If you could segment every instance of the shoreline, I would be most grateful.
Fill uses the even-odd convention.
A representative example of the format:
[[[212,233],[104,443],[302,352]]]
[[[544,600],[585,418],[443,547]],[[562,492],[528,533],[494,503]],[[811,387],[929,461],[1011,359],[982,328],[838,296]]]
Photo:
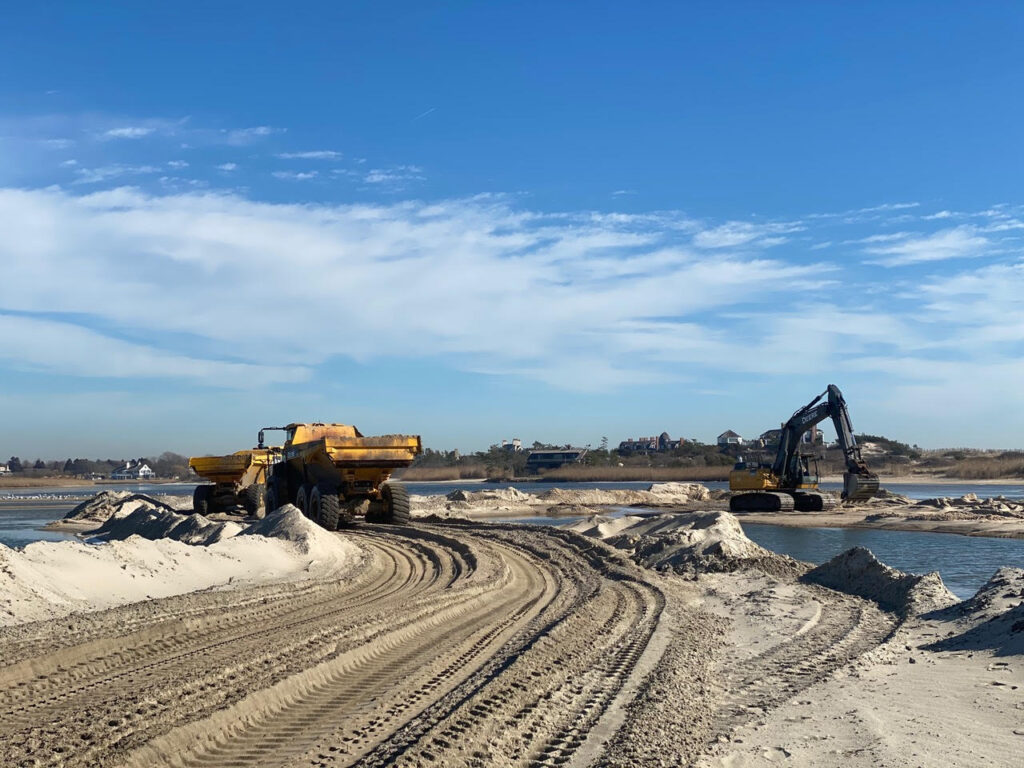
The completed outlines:
[[[1024,520],[1018,519],[995,520],[986,518],[947,520],[926,520],[907,517],[891,517],[869,520],[865,518],[877,514],[877,509],[866,513],[805,512],[801,513],[783,513],[743,512],[733,513],[742,524],[761,525],[771,525],[794,528],[866,529],[948,534],[965,536],[1004,539],[1024,539]]]

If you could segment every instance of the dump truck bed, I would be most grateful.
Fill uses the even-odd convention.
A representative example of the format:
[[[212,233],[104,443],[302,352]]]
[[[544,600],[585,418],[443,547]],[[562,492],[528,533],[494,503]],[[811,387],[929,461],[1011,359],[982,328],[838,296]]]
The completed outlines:
[[[267,466],[270,462],[270,449],[249,449],[222,456],[203,456],[190,458],[189,465],[197,475],[211,482],[218,483],[235,483],[240,481],[250,467],[254,465]]]
[[[305,462],[315,462],[319,458],[322,462],[325,457],[336,467],[341,469],[378,468],[396,468],[409,466],[421,449],[421,441],[419,436],[402,435],[386,435],[369,437],[324,437],[317,440],[287,446],[284,450],[284,460],[289,461],[300,459]]]

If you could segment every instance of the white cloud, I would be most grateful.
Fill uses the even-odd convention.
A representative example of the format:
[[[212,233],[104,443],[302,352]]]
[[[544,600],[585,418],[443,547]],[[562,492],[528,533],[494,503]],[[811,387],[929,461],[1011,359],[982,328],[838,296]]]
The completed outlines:
[[[216,169],[227,172],[236,171],[239,166],[235,163],[231,162],[216,165]]]
[[[79,184],[91,184],[105,182],[119,177],[157,173],[161,170],[156,167],[147,165],[137,166],[115,164],[111,165],[93,168],[81,168],[77,170],[78,178],[74,183]]]
[[[154,133],[155,129],[151,127],[137,126],[128,126],[124,127],[113,128],[106,131],[102,134],[103,138],[110,139],[139,139],[150,135]]]
[[[267,137],[275,134],[284,132],[284,129],[267,126],[256,126],[247,128],[226,131],[226,138],[228,143],[234,145],[248,145]]]
[[[918,237],[908,237],[891,245],[877,246],[866,248],[864,252],[884,257],[871,262],[890,267],[894,267],[929,262],[984,255],[990,245],[990,241],[970,226],[961,226]]]
[[[189,162],[177,160],[167,161],[167,166],[172,168],[179,169],[189,167]]]
[[[314,151],[290,152],[279,153],[275,156],[282,159],[313,159],[334,160],[342,158],[342,153],[331,150],[318,150]]]
[[[778,367],[759,347],[706,327],[714,313],[797,293],[808,299],[827,286],[828,267],[692,252],[680,240],[688,235],[671,228],[635,230],[636,224],[516,210],[498,199],[336,206],[269,204],[225,194],[147,195],[127,188],[78,197],[52,189],[35,191],[0,190],[0,262],[6,264],[0,305],[14,312],[42,312],[57,307],[71,316],[92,316],[101,327],[126,328],[152,341],[155,356],[161,337],[198,339],[205,349],[229,349],[239,363],[259,367],[272,348],[276,365],[314,367],[337,355],[366,361],[380,355],[437,356],[464,370],[502,371],[537,377],[569,389],[606,389],[633,378],[639,365],[655,377],[677,378],[680,364],[735,368],[740,357],[744,369]],[[236,320],[256,307],[303,306],[303,334],[285,322],[262,325],[258,335]],[[174,356],[200,360],[185,367],[220,384],[232,374],[194,354]],[[12,350],[9,359],[25,356],[25,364],[40,365],[40,358]],[[156,369],[169,376],[173,366],[156,355]],[[149,357],[137,370],[149,370]]]
[[[278,171],[272,173],[273,177],[284,180],[296,181],[309,180],[317,177],[318,173],[316,171],[302,172]]]
[[[750,244],[762,238],[770,236],[791,233],[803,230],[804,226],[798,222],[753,223],[749,222],[731,221],[721,225],[698,232],[694,238],[694,243],[697,247],[715,249],[733,247]]]
[[[66,149],[75,145],[74,140],[63,138],[56,138],[52,139],[44,139],[39,142],[44,146],[50,149]]]
[[[69,159],[59,163],[63,167],[73,167],[78,165],[78,161],[74,159]]]
[[[372,169],[364,175],[363,180],[367,183],[381,185],[389,185],[401,188],[406,182],[424,180],[423,169],[415,165],[400,165],[387,169]]]
[[[310,372],[302,367],[280,367],[220,361],[172,353],[110,337],[77,325],[35,318],[0,314],[0,361],[21,370],[38,371],[86,377],[119,378],[171,378],[199,380],[209,384],[246,389],[259,383],[299,382],[308,378]]]

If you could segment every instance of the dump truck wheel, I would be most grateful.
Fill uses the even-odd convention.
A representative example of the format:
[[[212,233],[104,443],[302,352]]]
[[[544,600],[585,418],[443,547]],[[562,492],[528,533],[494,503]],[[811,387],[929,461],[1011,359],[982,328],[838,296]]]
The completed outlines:
[[[258,517],[264,517],[266,512],[265,503],[265,498],[266,486],[263,484],[254,484],[244,488],[240,495],[243,508],[248,514]]]
[[[382,522],[401,525],[409,524],[411,517],[411,505],[408,490],[402,483],[388,483],[382,485],[382,494],[385,506]]]
[[[312,518],[312,514],[310,502],[310,490],[307,485],[303,484],[298,489],[296,497],[295,506],[301,511],[304,516]]]
[[[266,486],[265,505],[265,509],[267,514],[274,511],[282,505],[282,503],[279,499],[278,492],[273,484]]]
[[[204,516],[208,514],[210,510],[210,503],[212,498],[213,486],[209,485],[199,485],[194,489],[193,500],[193,512]]]
[[[330,489],[317,486],[310,491],[310,503],[309,516],[325,529],[331,531],[337,530],[341,514],[339,496]]]

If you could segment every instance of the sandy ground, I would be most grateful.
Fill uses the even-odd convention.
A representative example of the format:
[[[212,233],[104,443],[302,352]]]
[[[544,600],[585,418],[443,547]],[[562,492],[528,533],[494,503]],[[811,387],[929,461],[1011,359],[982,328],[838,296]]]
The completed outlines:
[[[935,574],[919,578],[886,568],[864,550],[852,550],[817,568],[769,552],[746,539],[735,517],[722,511],[585,519],[562,529],[431,517],[412,527],[359,525],[338,533],[324,532],[286,508],[257,523],[230,527],[154,505],[126,504],[95,505],[109,542],[90,546],[98,563],[148,563],[154,544],[191,548],[193,558],[246,538],[253,549],[238,558],[259,565],[271,551],[289,555],[297,568],[262,580],[242,579],[140,601],[129,578],[105,580],[103,589],[57,618],[37,621],[27,605],[64,607],[41,589],[31,590],[23,611],[0,630],[0,766],[703,766],[1018,766],[1024,733],[1024,570],[1004,569],[973,600],[958,604]],[[88,578],[87,567],[72,578],[4,568],[2,593],[52,580],[66,590]],[[60,544],[1,551],[7,564],[30,554],[38,568]],[[182,587],[186,572],[162,563],[153,572]]]

